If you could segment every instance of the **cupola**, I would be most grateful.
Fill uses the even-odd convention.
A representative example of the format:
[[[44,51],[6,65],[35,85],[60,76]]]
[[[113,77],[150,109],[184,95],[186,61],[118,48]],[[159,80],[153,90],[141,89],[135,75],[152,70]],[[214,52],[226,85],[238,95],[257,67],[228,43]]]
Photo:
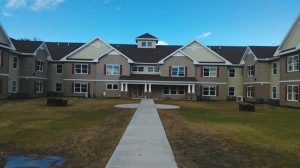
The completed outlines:
[[[156,45],[158,41],[158,39],[154,36],[148,33],[146,33],[142,35],[137,37],[136,38],[137,47],[140,48],[156,48]]]

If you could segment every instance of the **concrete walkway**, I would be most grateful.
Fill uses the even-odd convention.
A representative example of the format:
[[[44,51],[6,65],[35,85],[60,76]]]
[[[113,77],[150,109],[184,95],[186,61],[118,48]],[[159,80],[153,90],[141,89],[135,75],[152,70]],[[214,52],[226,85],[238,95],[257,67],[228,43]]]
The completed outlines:
[[[142,99],[141,103],[139,104],[138,108],[128,126],[118,145],[108,163],[105,168],[177,168],[174,156],[167,138],[162,124],[156,109],[156,107],[152,99]]]

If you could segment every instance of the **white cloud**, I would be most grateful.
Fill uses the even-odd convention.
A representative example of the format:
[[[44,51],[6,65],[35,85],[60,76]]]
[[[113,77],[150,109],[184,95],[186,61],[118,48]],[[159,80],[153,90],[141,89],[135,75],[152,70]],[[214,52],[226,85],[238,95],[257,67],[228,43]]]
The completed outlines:
[[[52,10],[56,9],[58,5],[64,2],[64,0],[8,0],[5,6],[7,9],[16,8],[22,8],[29,9],[34,11],[47,10]]]
[[[2,15],[8,17],[10,17],[14,15],[10,13],[5,11],[2,11]]]
[[[157,43],[157,45],[168,45],[168,43],[164,41],[159,40]]]
[[[32,4],[30,8],[35,11],[37,11],[45,9],[52,10],[52,9],[56,9],[58,5],[64,2],[64,0],[35,0],[33,4]]]
[[[6,8],[19,8],[26,7],[27,1],[28,0],[8,0],[6,6]]]
[[[197,38],[197,39],[201,39],[206,38],[212,35],[212,32],[204,32],[200,34]]]

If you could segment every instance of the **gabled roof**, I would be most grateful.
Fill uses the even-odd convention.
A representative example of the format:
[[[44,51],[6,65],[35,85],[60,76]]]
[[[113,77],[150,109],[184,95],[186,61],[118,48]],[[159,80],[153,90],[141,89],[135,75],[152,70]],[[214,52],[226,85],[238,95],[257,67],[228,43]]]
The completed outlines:
[[[273,58],[273,54],[274,56],[276,49],[277,51],[278,46],[249,46],[249,47],[254,54],[258,59],[262,59]]]
[[[155,49],[151,48],[138,48],[137,45],[123,44],[112,44],[110,45],[128,57],[135,62],[140,63],[156,63],[167,56],[175,51],[181,47],[181,46],[170,45],[166,45],[156,46],[156,48]]]
[[[209,48],[227,60],[233,64],[239,64],[247,47],[243,46],[208,46],[208,48]]]
[[[42,41],[30,41],[24,40],[26,41],[20,40],[11,39],[11,40],[15,47],[17,52],[23,54],[34,54],[35,52],[43,43]]]
[[[47,47],[51,55],[53,60],[59,60],[69,54],[74,51],[86,43],[77,43],[59,42],[46,42]]]
[[[1,23],[0,24],[0,47],[6,48],[8,49],[15,50],[15,47],[12,42],[9,36],[8,36]]]
[[[140,36],[136,37],[136,39],[158,39],[158,38],[148,33],[146,33]]]
[[[296,18],[289,30],[283,39],[283,40],[277,49],[277,50],[274,55],[274,56],[278,56],[286,54],[295,52],[300,50],[300,13]]]

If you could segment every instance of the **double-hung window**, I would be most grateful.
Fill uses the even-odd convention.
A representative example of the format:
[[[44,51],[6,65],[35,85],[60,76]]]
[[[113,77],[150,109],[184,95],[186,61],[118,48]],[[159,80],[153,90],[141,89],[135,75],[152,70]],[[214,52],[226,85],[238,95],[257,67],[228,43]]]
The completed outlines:
[[[216,86],[214,86],[204,85],[203,88],[203,96],[216,96]]]
[[[248,77],[254,76],[254,65],[248,65],[247,69],[248,67],[247,72]]]
[[[277,63],[273,63],[272,66],[272,74],[275,75],[277,74]]]
[[[183,66],[172,66],[172,74],[171,72],[172,76],[185,76],[185,67]]]
[[[203,76],[206,77],[217,77],[217,67],[204,67],[203,70]]]
[[[18,58],[17,57],[13,57],[13,67],[14,69],[18,68]]]
[[[229,77],[232,78],[236,77],[235,76],[235,68],[229,68],[228,73],[229,73]]]
[[[254,90],[253,86],[247,86],[247,98],[253,98],[254,92]]]
[[[63,65],[61,64],[57,64],[56,67],[56,73],[58,74],[62,74],[63,72]]]
[[[55,91],[58,92],[62,92],[62,83],[56,83]]]
[[[75,74],[88,74],[88,64],[75,64]]]
[[[120,73],[120,65],[116,64],[107,64],[106,67],[106,75],[119,75]]]
[[[43,93],[43,81],[36,81],[36,90],[35,88],[36,92],[37,93]]]
[[[37,61],[36,59],[36,71],[43,72],[44,68],[44,62],[43,61],[38,59]]]
[[[272,87],[272,99],[276,99],[277,97],[277,87]]]
[[[299,86],[297,85],[290,85],[288,86],[287,87],[287,100],[290,101],[299,101]]]
[[[299,69],[299,56],[297,55],[295,56],[290,56],[287,58],[288,62],[288,72],[298,71]]]
[[[106,86],[106,90],[118,90],[119,85],[115,83],[108,83]]]
[[[88,89],[88,84],[86,83],[75,82],[74,85],[74,93],[86,93]]]
[[[149,66],[148,68],[148,72],[155,73],[155,72],[159,72],[160,70],[158,66]]]
[[[17,81],[12,81],[12,93],[17,93]]]

